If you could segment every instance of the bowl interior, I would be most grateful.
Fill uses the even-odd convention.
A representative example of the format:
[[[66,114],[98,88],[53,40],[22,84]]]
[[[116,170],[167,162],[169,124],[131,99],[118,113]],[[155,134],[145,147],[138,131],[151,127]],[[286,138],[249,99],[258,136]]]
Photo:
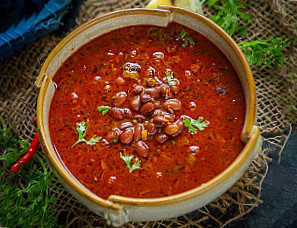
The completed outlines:
[[[40,73],[38,81],[43,81],[40,91],[37,110],[39,131],[40,131],[43,144],[43,148],[53,167],[63,179],[79,192],[95,202],[113,207],[108,200],[104,200],[94,194],[88,190],[75,179],[67,169],[59,157],[55,152],[49,133],[48,123],[50,104],[55,91],[55,87],[54,83],[51,79],[60,66],[68,57],[82,46],[91,40],[103,34],[119,28],[135,25],[147,25],[166,26],[172,21],[179,23],[200,33],[206,37],[218,47],[225,54],[232,64],[240,79],[244,93],[246,104],[246,116],[244,128],[242,132],[242,141],[248,142],[252,134],[255,118],[256,105],[255,98],[255,88],[251,72],[245,57],[236,44],[225,32],[209,20],[200,15],[179,8],[169,7],[163,7],[157,10],[141,9],[137,9],[125,11],[117,11],[95,19],[85,24],[74,31],[70,34],[60,43],[56,47],[49,56],[44,65]],[[218,178],[231,174],[231,169],[226,169]],[[161,200],[155,199],[143,200],[143,202],[153,203]],[[194,189],[191,193],[197,193],[206,186]],[[169,199],[179,199],[179,196],[167,197]],[[183,198],[188,192],[180,194]],[[250,151],[245,150],[247,154]]]

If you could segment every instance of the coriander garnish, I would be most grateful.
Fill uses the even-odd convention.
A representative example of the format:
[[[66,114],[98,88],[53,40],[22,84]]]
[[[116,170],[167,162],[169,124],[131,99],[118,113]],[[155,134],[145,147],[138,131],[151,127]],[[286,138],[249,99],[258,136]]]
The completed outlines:
[[[196,120],[191,120],[187,119],[183,120],[183,122],[190,132],[194,133],[195,134],[197,133],[197,129],[201,131],[205,129],[209,124],[209,122],[207,120],[203,121],[203,117],[200,117]]]
[[[102,137],[98,137],[95,135],[93,135],[91,139],[87,141],[88,140],[85,140],[86,131],[87,127],[87,123],[86,125],[85,121],[81,121],[83,122],[77,123],[77,128],[76,128],[78,132],[78,140],[72,145],[72,149],[75,145],[79,143],[84,142],[89,145],[91,145],[91,146],[96,144],[101,138]]]
[[[99,106],[97,109],[97,111],[102,112],[103,117],[109,110],[111,108],[108,106]]]
[[[120,153],[120,155],[121,159],[125,161],[126,164],[129,169],[129,171],[130,173],[135,170],[140,168],[141,161],[139,160],[135,161],[131,167],[131,162],[134,156],[132,155],[126,156],[121,154],[123,153]]]

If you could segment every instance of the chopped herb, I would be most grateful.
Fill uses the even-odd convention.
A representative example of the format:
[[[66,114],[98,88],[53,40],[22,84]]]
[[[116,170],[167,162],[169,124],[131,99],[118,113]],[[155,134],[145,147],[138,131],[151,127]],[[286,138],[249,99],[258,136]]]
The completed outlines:
[[[278,37],[274,38],[272,36],[270,40],[255,40],[248,42],[242,42],[238,44],[246,56],[250,64],[259,66],[263,64],[266,66],[270,65],[273,63],[282,65],[285,59],[284,52],[283,54],[284,50],[288,45],[288,39],[284,40]]]
[[[131,162],[134,156],[133,155],[125,156],[121,154],[123,153],[120,153],[120,155],[121,159],[125,161],[126,164],[129,169],[129,171],[130,173],[135,170],[140,168],[141,161],[139,160],[134,162],[132,166],[131,167]]]
[[[196,120],[191,120],[187,119],[183,120],[183,122],[190,132],[194,133],[195,134],[197,133],[197,129],[201,131],[205,129],[209,124],[209,122],[207,120],[203,121],[203,117],[200,117]]]
[[[212,20],[216,23],[222,28],[231,36],[237,31],[246,36],[247,35],[245,27],[239,26],[239,19],[241,19],[245,22],[251,21],[250,16],[239,10],[241,10],[246,8],[245,4],[240,2],[239,0],[208,0],[208,5],[212,7],[219,12],[213,17],[210,19]]]
[[[183,39],[188,41],[191,45],[195,43],[194,42],[192,38],[190,37],[185,37],[186,33],[186,32],[183,28],[180,33],[180,37]],[[182,45],[183,49],[184,48],[188,45],[187,44],[185,41]]]
[[[182,29],[180,33],[180,37],[183,39],[185,37],[186,33],[185,29]]]
[[[89,145],[94,145],[102,138],[100,137],[95,136],[97,135],[92,136],[92,137],[89,141],[85,140],[85,138],[87,126],[85,122],[86,121],[81,121],[83,122],[77,123],[78,139],[72,146],[72,148],[77,144],[83,142],[84,142]]]
[[[97,109],[97,111],[102,112],[103,117],[109,110],[111,108],[108,106],[99,106]]]
[[[187,37],[184,39],[188,40],[191,45],[195,44],[194,43],[193,39],[191,37]]]
[[[171,71],[167,69],[165,73],[166,75],[167,80],[169,85],[175,85],[178,83],[174,80],[173,76],[173,72],[171,72]]]

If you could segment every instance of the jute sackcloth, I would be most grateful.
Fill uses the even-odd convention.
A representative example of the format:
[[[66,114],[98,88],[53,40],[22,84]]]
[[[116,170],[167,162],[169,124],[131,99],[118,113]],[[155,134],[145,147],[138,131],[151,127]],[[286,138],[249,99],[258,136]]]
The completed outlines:
[[[124,225],[128,227],[174,227],[178,226],[209,227],[222,227],[237,219],[242,217],[249,212],[260,203],[261,186],[268,169],[268,164],[276,155],[281,153],[291,132],[291,125],[297,123],[297,32],[296,27],[297,5],[296,1],[268,1],[262,0],[256,1],[250,0],[245,2],[247,8],[243,11],[252,17],[252,21],[241,25],[247,27],[248,37],[234,35],[234,39],[238,42],[259,39],[266,39],[272,36],[291,40],[290,48],[286,48],[286,58],[284,66],[252,67],[257,89],[258,107],[257,123],[260,128],[264,141],[264,148],[259,155],[252,163],[242,178],[227,192],[208,205],[201,209],[179,217],[155,222],[134,222]],[[33,86],[42,65],[49,53],[62,38],[52,34],[39,39],[14,55],[0,62],[0,113],[9,123],[18,137],[31,141],[36,128],[32,120],[36,113],[37,90]],[[55,213],[62,225],[80,227],[103,227],[107,226],[104,219],[90,211],[74,198],[56,181],[50,190],[50,196],[58,199],[54,203],[57,209]],[[101,14],[115,10],[139,7],[144,7],[149,0],[125,0],[121,1],[113,0],[108,1],[100,0],[88,0],[81,5],[79,16],[75,22],[79,25]],[[204,12],[208,17],[214,14],[213,8],[205,7]],[[38,153],[43,156],[40,148]]]

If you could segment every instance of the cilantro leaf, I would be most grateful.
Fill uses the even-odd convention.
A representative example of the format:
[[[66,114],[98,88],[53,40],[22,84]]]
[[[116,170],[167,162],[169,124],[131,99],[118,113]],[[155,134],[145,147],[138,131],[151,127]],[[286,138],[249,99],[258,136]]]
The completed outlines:
[[[78,132],[78,139],[72,146],[72,148],[78,144],[79,143],[84,142],[89,145],[94,145],[102,138],[100,137],[95,136],[97,135],[92,136],[92,138],[91,139],[87,141],[85,138],[87,127],[87,123],[86,125],[85,121],[81,121],[83,122],[77,123],[77,128],[76,128]]]
[[[98,137],[95,135],[88,141],[85,142],[89,145],[95,145],[98,141],[99,143],[99,140],[103,137]]]
[[[173,76],[173,72],[171,72],[168,68],[165,73],[166,75],[167,80],[169,85],[175,85],[178,83],[174,80]]]
[[[182,29],[180,33],[180,37],[183,39],[185,37],[186,33],[185,29]]]
[[[103,117],[109,110],[111,108],[108,106],[99,106],[97,109],[97,111],[102,112]]]
[[[184,39],[188,40],[191,45],[195,43],[194,42],[192,38],[191,37],[187,37]]]
[[[135,161],[131,167],[131,162],[134,156],[133,155],[125,156],[121,154],[123,153],[120,153],[120,156],[123,161],[125,161],[126,164],[129,169],[129,171],[130,173],[135,170],[140,168],[141,162],[140,160]]]
[[[196,120],[191,120],[187,119],[183,120],[183,122],[185,125],[185,127],[187,127],[189,131],[195,134],[199,131],[198,130],[202,131],[203,130],[209,125],[209,122],[207,120],[203,121],[203,117],[200,117]]]
[[[288,45],[288,39],[284,40],[278,37],[275,38],[271,37],[270,40],[255,40],[248,42],[242,42],[238,44],[246,56],[248,60],[251,65],[256,65],[258,66],[263,65],[267,66],[272,64],[273,63],[282,65],[285,59],[284,52],[283,54],[284,50]]]

